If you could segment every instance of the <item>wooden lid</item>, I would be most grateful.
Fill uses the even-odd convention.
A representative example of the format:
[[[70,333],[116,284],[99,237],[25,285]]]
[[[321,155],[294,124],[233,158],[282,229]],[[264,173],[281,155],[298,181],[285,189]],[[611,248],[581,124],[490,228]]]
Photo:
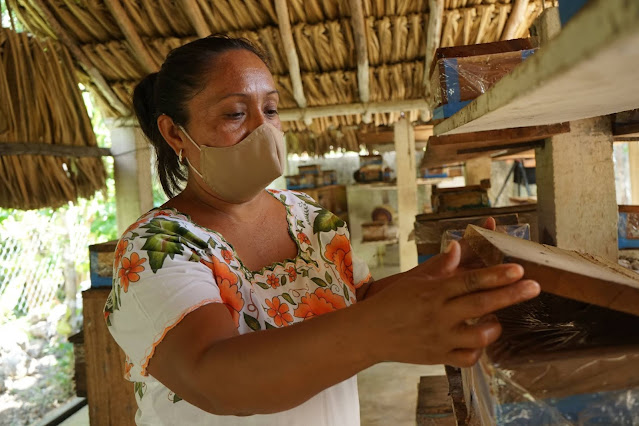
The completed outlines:
[[[464,238],[487,266],[491,266],[503,263],[517,263],[525,268],[525,278],[537,281],[543,291],[564,297],[639,316],[639,275],[615,263],[596,256],[539,244],[475,226],[470,224],[466,230]]]

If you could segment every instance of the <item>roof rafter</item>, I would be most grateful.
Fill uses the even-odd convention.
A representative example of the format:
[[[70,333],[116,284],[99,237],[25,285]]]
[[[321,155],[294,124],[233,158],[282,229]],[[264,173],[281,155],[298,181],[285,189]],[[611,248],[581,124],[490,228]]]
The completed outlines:
[[[113,108],[117,110],[121,115],[127,116],[131,114],[129,108],[123,103],[120,100],[110,87],[105,79],[100,72],[92,63],[80,48],[77,43],[66,31],[57,20],[45,3],[41,0],[33,0],[34,3],[41,12],[53,32],[58,38],[68,49],[85,71],[91,78],[96,87]]]
[[[369,102],[370,98],[369,67],[366,32],[362,0],[350,0],[351,18],[351,23],[353,30],[353,34],[356,52],[357,62],[358,88],[360,101],[363,103]],[[369,113],[363,119],[364,123],[369,123],[373,120]]]
[[[304,108],[308,105],[304,94],[299,63],[299,60],[293,39],[287,3],[286,0],[275,0],[275,7],[278,20],[279,29],[282,42],[288,63],[289,73],[291,80],[293,91],[293,97],[300,108]]]
[[[157,71],[158,67],[154,60],[149,53],[141,38],[135,29],[131,20],[122,6],[119,0],[105,0],[107,7],[114,17],[120,29],[124,35],[132,50],[135,57],[146,73],[152,73]]]

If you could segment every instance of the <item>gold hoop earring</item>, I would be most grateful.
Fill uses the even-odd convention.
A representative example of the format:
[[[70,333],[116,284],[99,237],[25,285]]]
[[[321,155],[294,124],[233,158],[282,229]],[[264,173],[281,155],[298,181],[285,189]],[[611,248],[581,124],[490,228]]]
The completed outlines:
[[[183,153],[183,149],[180,149],[178,157],[180,165],[181,164],[183,163],[183,159],[182,155]]]

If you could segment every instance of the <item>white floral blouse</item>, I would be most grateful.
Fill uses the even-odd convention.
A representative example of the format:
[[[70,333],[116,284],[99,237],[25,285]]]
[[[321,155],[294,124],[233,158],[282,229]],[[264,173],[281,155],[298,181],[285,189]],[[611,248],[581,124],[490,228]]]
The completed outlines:
[[[286,206],[290,233],[299,250],[295,258],[253,272],[244,266],[232,247],[221,234],[193,223],[188,216],[173,209],[154,209],[144,215],[122,235],[115,252],[113,287],[105,307],[105,319],[112,335],[127,355],[125,378],[133,382],[139,409],[136,415],[136,424],[199,425],[359,425],[359,407],[356,381],[354,377],[325,390],[300,406],[281,413],[243,417],[212,415],[186,402],[147,373],[146,369],[156,347],[167,333],[192,311],[208,303],[221,303],[226,306],[241,334],[291,325],[350,305],[356,301],[356,289],[371,279],[367,265],[353,256],[346,223],[324,209],[306,194],[290,191],[268,191]],[[290,373],[299,374],[302,381],[304,372]]]

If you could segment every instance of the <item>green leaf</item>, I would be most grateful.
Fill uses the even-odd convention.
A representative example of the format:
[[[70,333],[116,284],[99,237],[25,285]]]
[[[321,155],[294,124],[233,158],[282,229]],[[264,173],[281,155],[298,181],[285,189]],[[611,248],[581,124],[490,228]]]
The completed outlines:
[[[176,394],[174,394],[173,397],[172,402],[175,403],[176,403],[182,400],[183,399]]]
[[[131,235],[131,239],[133,239],[140,236],[138,233],[133,232]]]
[[[190,259],[189,257],[189,261],[194,262],[199,262],[201,259],[201,257],[195,253],[192,253]]]
[[[287,279],[286,275],[283,275],[281,278],[281,285],[286,285],[287,281]]]
[[[302,269],[302,276],[304,277],[308,277],[309,273],[308,269],[304,269],[303,271]]]
[[[141,400],[143,398],[144,394],[144,383],[140,382],[134,382],[134,392],[138,394]]]
[[[266,329],[273,329],[278,328],[274,326],[267,322],[265,322]]]
[[[297,305],[296,304],[292,298],[288,293],[283,293],[282,296],[287,302],[293,305]]]
[[[265,283],[260,282],[256,282],[257,285],[264,289],[269,289],[270,287]]]
[[[150,265],[153,272],[155,273],[160,269],[162,268],[163,264],[164,261],[167,256],[167,253],[160,252],[154,251],[148,251],[147,253],[149,257],[149,265]]]
[[[350,297],[348,289],[346,285],[344,283],[343,288],[344,294],[347,301],[350,301]]]
[[[147,229],[149,233],[157,234],[167,236],[176,236],[178,241],[184,240],[202,249],[206,248],[209,245],[186,228],[180,225],[180,223],[176,221],[159,218],[155,218],[147,224],[141,227]]]
[[[324,209],[322,209],[315,218],[313,226],[313,230],[314,234],[321,232],[329,232],[345,225],[344,221],[329,211]]]
[[[245,313],[243,315],[245,321],[249,327],[250,328],[255,331],[261,330],[261,326],[258,320],[255,318]]]
[[[315,277],[311,279],[313,280],[312,281],[316,283],[318,286],[323,287],[327,287],[327,283],[323,280],[321,278]]]
[[[303,221],[298,219],[297,221],[297,225],[299,228],[303,228],[304,227],[304,223]]]
[[[333,281],[331,276],[330,275],[328,271],[325,274],[326,282],[327,280],[328,284],[332,284],[332,280]]]
[[[307,195],[303,193],[297,193],[299,194],[295,194],[298,198],[307,204],[317,208],[322,209],[322,206],[320,205]]]
[[[283,200],[281,201],[285,203],[286,201],[286,196],[284,194],[280,194],[280,199]]]
[[[167,254],[171,253],[176,254],[183,254],[183,245],[180,241],[178,236],[169,235],[163,234],[153,234],[152,236],[146,237],[146,241],[142,248],[143,250],[161,252]]]

